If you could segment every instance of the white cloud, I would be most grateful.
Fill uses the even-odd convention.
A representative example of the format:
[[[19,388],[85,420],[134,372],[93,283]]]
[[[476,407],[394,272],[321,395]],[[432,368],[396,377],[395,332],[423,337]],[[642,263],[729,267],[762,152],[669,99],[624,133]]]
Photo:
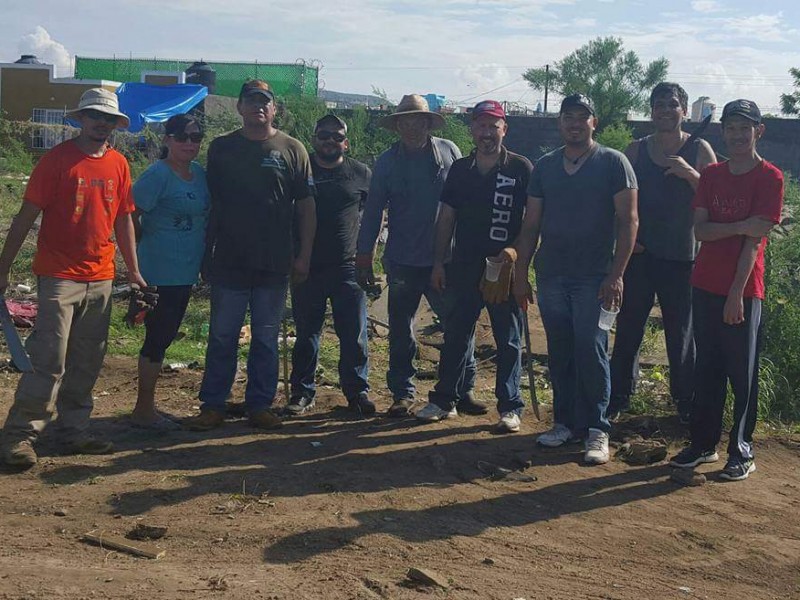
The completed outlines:
[[[717,1],[713,0],[693,0],[691,3],[692,8],[697,12],[706,13],[718,12],[718,11],[722,10],[722,6]]]
[[[24,35],[19,42],[18,47],[20,54],[33,54],[37,56],[41,62],[48,64],[52,64],[56,66],[56,76],[71,76],[72,70],[71,57],[65,46],[53,39],[46,29],[38,25],[29,33]]]

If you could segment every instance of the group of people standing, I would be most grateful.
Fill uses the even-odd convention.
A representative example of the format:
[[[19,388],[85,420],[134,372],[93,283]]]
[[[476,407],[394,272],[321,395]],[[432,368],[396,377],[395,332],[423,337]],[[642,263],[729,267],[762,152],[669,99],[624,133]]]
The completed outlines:
[[[90,89],[70,116],[81,124],[79,136],[52,149],[37,163],[0,257],[0,291],[6,290],[10,266],[35,219],[42,214],[34,272],[38,275],[39,318],[27,345],[35,371],[22,376],[3,431],[3,459],[24,469],[37,463],[33,444],[50,417],[54,395],[63,439],[68,452],[96,454],[114,451],[112,444],[88,432],[93,387],[106,349],[113,274],[113,229],[134,291],[155,285],[159,301],[145,315],[146,338],[139,357],[139,392],[131,423],[144,428],[208,430],[221,426],[237,367],[239,333],[249,308],[251,335],[244,402],[251,426],[262,429],[281,428],[283,419],[273,408],[278,382],[278,336],[290,287],[297,340],[293,349],[290,398],[283,414],[300,415],[314,407],[316,369],[326,308],[330,299],[340,351],[339,380],[349,408],[362,417],[376,414],[368,382],[367,301],[364,289],[374,285],[375,243],[388,211],[388,237],[382,261],[388,278],[390,418],[414,415],[421,423],[489,412],[489,406],[475,397],[475,328],[481,309],[487,308],[496,345],[497,432],[517,433],[524,404],[520,391],[523,326],[533,294],[528,269],[534,260],[537,301],[547,338],[554,424],[536,440],[549,448],[584,440],[587,464],[609,461],[608,436],[613,418],[626,410],[636,385],[639,348],[656,295],[661,305],[670,364],[671,394],[681,418],[691,425],[691,444],[670,462],[686,468],[716,460],[727,382],[731,381],[736,401],[724,478],[744,479],[753,471],[752,433],[755,424],[764,238],[781,216],[782,173],[757,155],[754,145],[765,129],[756,104],[742,99],[725,105],[721,125],[731,159],[719,164],[709,144],[682,131],[688,97],[679,84],[659,83],[650,98],[655,133],[633,143],[624,153],[599,145],[593,136],[598,123],[591,101],[578,93],[564,98],[557,118],[564,145],[532,163],[504,147],[508,125],[502,104],[490,99],[476,104],[470,115],[474,151],[464,158],[455,144],[432,134],[446,123],[419,95],[408,95],[379,123],[400,138],[375,163],[374,170],[346,155],[349,145],[346,121],[330,113],[316,122],[310,157],[301,142],[274,127],[275,97],[267,82],[252,80],[242,86],[237,105],[243,127],[211,141],[206,172],[195,162],[203,136],[202,123],[190,115],[177,115],[165,123],[164,155],[132,185],[126,160],[107,143],[113,129],[128,124],[112,92]],[[179,424],[155,410],[155,389],[165,352],[176,336],[199,272],[211,285],[211,316],[199,414]],[[416,407],[414,319],[423,295],[445,328],[437,381],[424,406]],[[608,329],[600,326],[601,309],[619,313],[613,358],[608,358]]]

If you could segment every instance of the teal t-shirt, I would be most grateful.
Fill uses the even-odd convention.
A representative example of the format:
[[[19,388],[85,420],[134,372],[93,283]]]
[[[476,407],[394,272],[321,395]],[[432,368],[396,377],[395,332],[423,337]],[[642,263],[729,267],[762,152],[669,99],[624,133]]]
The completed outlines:
[[[141,213],[141,236],[137,248],[140,270],[145,280],[152,285],[191,285],[197,282],[203,256],[210,198],[204,171],[198,163],[191,163],[192,181],[187,181],[178,176],[164,161],[160,160],[148,168],[133,185],[135,206]]]

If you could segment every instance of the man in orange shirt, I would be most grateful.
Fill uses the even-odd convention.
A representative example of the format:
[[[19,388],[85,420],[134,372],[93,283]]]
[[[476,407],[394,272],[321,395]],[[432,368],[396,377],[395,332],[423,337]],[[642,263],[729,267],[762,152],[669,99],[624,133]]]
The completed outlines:
[[[38,459],[32,445],[51,417],[50,405],[55,396],[61,435],[66,452],[74,454],[105,454],[113,451],[113,444],[89,434],[89,417],[93,408],[92,391],[105,356],[110,316],[115,247],[110,237],[115,236],[129,273],[130,283],[143,287],[147,285],[139,273],[131,214],[134,210],[129,167],[126,158],[110,146],[108,141],[115,128],[128,126],[129,120],[119,109],[116,94],[96,87],[83,93],[78,108],[66,114],[82,126],[78,136],[55,147],[41,158],[34,169],[24,195],[23,204],[8,233],[0,258],[0,295],[7,288],[10,268],[28,232],[41,212],[42,217],[33,269],[38,278],[39,311],[35,327],[26,344],[35,371],[22,375],[3,430],[2,454],[6,464],[23,469],[32,467]]]

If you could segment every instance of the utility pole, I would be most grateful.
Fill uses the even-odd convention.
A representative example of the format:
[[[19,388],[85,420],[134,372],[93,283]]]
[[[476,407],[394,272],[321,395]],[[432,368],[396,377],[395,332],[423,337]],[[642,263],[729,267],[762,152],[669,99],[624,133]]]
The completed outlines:
[[[547,64],[546,67],[545,89],[544,102],[544,114],[547,115],[548,100],[549,78],[549,64]]]

